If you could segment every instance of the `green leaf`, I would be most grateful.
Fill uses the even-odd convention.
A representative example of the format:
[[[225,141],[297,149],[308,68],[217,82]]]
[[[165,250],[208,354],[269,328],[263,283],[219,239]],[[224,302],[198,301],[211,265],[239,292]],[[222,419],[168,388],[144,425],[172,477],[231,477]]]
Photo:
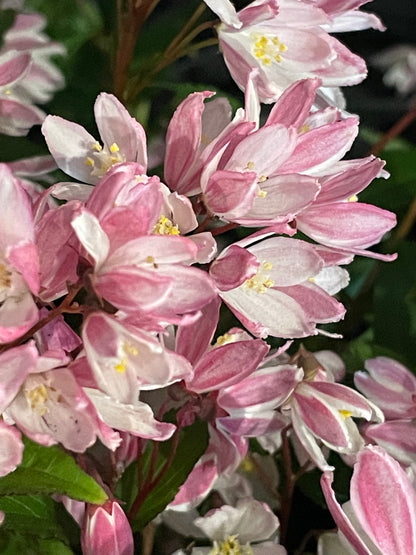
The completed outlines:
[[[0,553],[3,555],[18,555],[22,554],[27,555],[73,555],[73,551],[69,547],[59,540],[51,539],[40,539],[30,534],[20,534],[2,530],[0,537]]]
[[[0,498],[0,508],[5,514],[5,519],[2,525],[2,530],[8,530],[19,533],[33,533],[35,530],[38,537],[47,538],[55,538],[66,539],[62,529],[56,521],[55,509],[56,503],[49,497],[32,495],[30,496],[7,496]]]
[[[11,9],[6,9],[1,11],[0,24],[0,48],[3,44],[3,39],[4,35],[11,27],[12,26],[15,19],[16,15],[15,11]]]
[[[181,430],[176,455],[169,469],[160,481],[145,499],[132,523],[132,531],[140,531],[172,501],[196,463],[207,447],[209,438],[207,424],[197,419],[192,425]],[[133,463],[127,470],[123,476],[120,486],[120,497],[131,507],[137,491],[137,463]],[[158,455],[156,463],[156,475],[160,472],[169,457],[172,447],[172,440],[158,444]],[[146,477],[149,469],[152,450],[155,446],[153,442],[145,452],[142,458],[143,473]]]
[[[34,10],[45,15],[49,25],[47,29],[48,34],[54,39],[64,44],[67,49],[69,56],[79,49],[83,44],[97,33],[102,28],[102,20],[100,12],[95,2],[71,0],[42,0],[28,0],[26,3]]]
[[[45,447],[31,441],[26,438],[22,464],[16,470],[0,479],[0,495],[30,495],[35,494],[46,495],[55,493],[62,494],[74,499],[96,504],[103,504],[108,496],[95,480],[78,467],[73,458],[57,446]]]
[[[398,250],[398,259],[392,263],[382,265],[375,285],[374,298],[375,305],[374,312],[374,338],[377,343],[402,354],[406,359],[407,364],[415,367],[416,353],[416,267],[415,263],[416,255],[416,243],[408,241],[401,244]]]
[[[406,212],[415,194],[414,185],[416,178],[416,149],[413,147],[408,147],[395,150],[383,151],[379,157],[387,161],[385,168],[390,174],[390,179],[377,179],[366,189],[359,195],[360,201],[370,203],[394,212],[400,216]]]

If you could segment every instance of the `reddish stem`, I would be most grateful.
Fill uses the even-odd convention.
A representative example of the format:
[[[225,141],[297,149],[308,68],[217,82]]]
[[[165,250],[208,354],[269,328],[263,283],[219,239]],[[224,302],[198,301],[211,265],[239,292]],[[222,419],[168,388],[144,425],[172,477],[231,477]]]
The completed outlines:
[[[401,134],[416,118],[416,105],[413,105],[405,115],[392,126],[372,148],[368,154],[378,155],[386,146],[389,142]]]
[[[151,492],[160,482],[166,474],[172,463],[176,454],[179,440],[179,427],[172,437],[172,444],[169,456],[159,473],[154,478],[151,472],[153,465],[153,472],[154,474],[156,458],[154,463],[151,462],[151,468],[149,469],[148,480],[144,487],[138,493],[127,516],[131,522],[136,516],[141,506],[147,497]],[[154,452],[156,449],[155,447],[151,457],[153,458]]]
[[[213,236],[216,236],[236,228],[238,227],[238,224],[236,223],[230,223],[228,224],[227,224],[218,228],[214,228],[211,232]]]
[[[61,314],[66,313],[82,313],[82,307],[77,306],[71,308],[71,304],[81,287],[79,286],[74,286],[60,305],[50,311],[47,316],[35,324],[22,336],[13,341],[0,345],[0,353],[1,353],[9,349],[22,344],[32,337],[37,332],[54,319]]]
[[[158,2],[158,0],[148,0],[140,2],[129,2],[127,11],[124,14],[119,3],[118,8],[118,26],[119,30],[117,50],[115,57],[113,76],[113,89],[116,96],[122,100],[124,96],[128,75],[128,69],[132,60],[137,40],[138,35],[142,26]]]
[[[282,432],[282,449],[283,461],[285,469],[285,490],[283,493],[281,504],[281,511],[279,515],[280,525],[280,543],[284,546],[287,537],[288,527],[291,510],[296,479],[292,470],[292,460],[288,435],[288,428],[285,428]]]

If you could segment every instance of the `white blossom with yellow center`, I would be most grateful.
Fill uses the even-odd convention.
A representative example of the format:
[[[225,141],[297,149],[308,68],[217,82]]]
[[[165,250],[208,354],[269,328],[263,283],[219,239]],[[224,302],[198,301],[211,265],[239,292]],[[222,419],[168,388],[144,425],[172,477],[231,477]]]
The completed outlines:
[[[49,401],[56,403],[61,399],[61,392],[55,388],[43,383],[39,383],[33,387],[30,386],[29,378],[23,391],[25,397],[32,411],[33,411],[40,416],[43,416],[50,411],[47,405]]]
[[[180,235],[180,231],[177,225],[173,224],[173,223],[169,218],[164,215],[161,215],[158,221],[154,227],[153,232],[154,234],[163,235]]]
[[[118,373],[123,374],[126,372],[129,360],[129,356],[134,358],[138,356],[139,352],[137,348],[128,341],[124,341],[122,345],[122,354],[117,362],[114,366],[114,368]]]
[[[255,58],[259,60],[264,65],[268,67],[275,63],[280,63],[282,60],[282,54],[287,51],[287,46],[279,40],[277,36],[267,35],[263,35],[259,33],[254,33],[251,35],[252,43],[252,52]]]
[[[225,540],[220,542],[218,541],[214,541],[212,550],[210,551],[209,555],[253,555],[253,551],[248,543],[244,545],[241,545],[236,536],[230,536]]]
[[[125,162],[126,158],[120,151],[118,144],[114,142],[108,149],[105,145],[104,149],[97,140],[91,147],[91,155],[86,157],[85,161],[86,165],[91,167],[91,175],[94,176],[100,177],[104,176],[109,169],[115,164]]]
[[[266,261],[261,263],[255,275],[245,281],[242,285],[244,289],[249,290],[255,291],[257,293],[263,294],[270,288],[274,286],[274,281],[270,277],[270,272],[273,267],[272,262]]]

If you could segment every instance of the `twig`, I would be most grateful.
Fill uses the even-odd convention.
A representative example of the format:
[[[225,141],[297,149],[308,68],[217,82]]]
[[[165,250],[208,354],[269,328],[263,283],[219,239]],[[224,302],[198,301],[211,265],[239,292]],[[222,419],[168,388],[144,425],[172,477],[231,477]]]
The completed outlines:
[[[389,142],[401,134],[416,118],[416,104],[409,109],[409,110],[403,117],[394,124],[370,150],[369,154],[378,155],[386,146]]]

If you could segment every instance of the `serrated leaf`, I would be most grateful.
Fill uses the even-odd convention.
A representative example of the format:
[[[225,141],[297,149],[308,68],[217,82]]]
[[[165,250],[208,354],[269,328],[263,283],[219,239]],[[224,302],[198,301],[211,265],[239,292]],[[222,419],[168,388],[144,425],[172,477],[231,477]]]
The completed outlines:
[[[0,495],[48,495],[53,493],[66,495],[70,498],[96,504],[103,504],[108,497],[99,484],[79,467],[71,456],[67,454],[58,446],[45,447],[26,439],[22,463],[16,470],[0,479]]]
[[[172,501],[194,466],[207,447],[209,438],[207,424],[197,419],[191,426],[181,430],[176,455],[169,469],[160,481],[145,499],[132,523],[132,531],[140,531]],[[128,468],[120,484],[120,491],[121,497],[130,507],[137,493],[137,464],[135,463]],[[156,474],[162,469],[170,454],[172,446],[172,440],[161,443],[158,447],[158,455],[156,463]],[[145,451],[142,461],[144,476],[148,472],[152,450],[150,447]]]

